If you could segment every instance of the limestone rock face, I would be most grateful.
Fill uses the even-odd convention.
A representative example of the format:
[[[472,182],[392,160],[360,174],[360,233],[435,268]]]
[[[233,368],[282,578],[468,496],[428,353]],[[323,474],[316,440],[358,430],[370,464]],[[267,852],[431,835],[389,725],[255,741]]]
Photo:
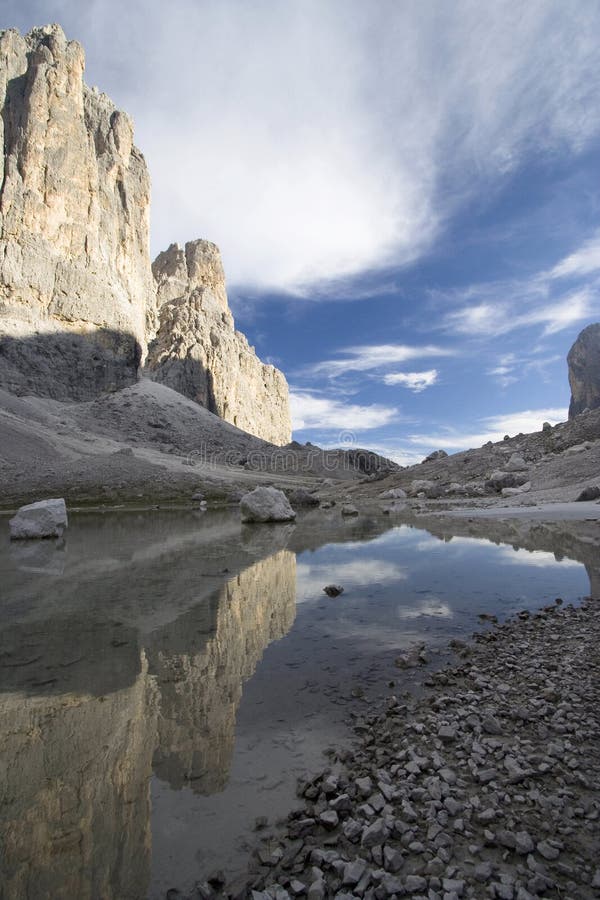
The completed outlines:
[[[600,323],[595,323],[586,327],[579,335],[570,350],[567,356],[569,380],[571,391],[571,399],[569,409],[569,419],[573,418],[587,408],[594,409],[600,406]]]
[[[0,386],[16,393],[30,393],[57,398],[87,399],[102,390],[117,389],[134,381],[145,345],[147,308],[152,316],[154,291],[148,250],[149,178],[144,158],[134,145],[132,123],[107,97],[83,84],[84,54],[78,42],[68,41],[59,25],[34,29],[24,37],[14,30],[0,32],[0,212]]]
[[[199,240],[185,244],[184,250],[174,243],[157,257],[152,267],[157,286],[158,331],[148,350],[147,368],[152,377],[192,399],[237,427],[277,445],[287,444],[292,438],[288,388],[284,375],[274,367],[261,362],[243,334],[235,330],[233,318],[228,306],[223,269],[218,248],[208,241]]]

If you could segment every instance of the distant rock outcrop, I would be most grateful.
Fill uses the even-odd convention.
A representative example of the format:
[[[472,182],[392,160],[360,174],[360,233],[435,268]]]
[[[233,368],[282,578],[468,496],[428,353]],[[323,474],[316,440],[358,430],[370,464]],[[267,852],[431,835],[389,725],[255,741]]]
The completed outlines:
[[[243,334],[235,330],[233,317],[228,306],[224,273],[218,248],[206,240],[197,240],[186,244],[184,250],[174,243],[157,257],[152,267],[156,281],[159,325],[156,337],[149,345],[147,367],[152,377],[204,406],[212,412],[241,429],[278,445],[289,443],[291,436],[291,424],[288,387],[284,375],[276,368],[261,362]]]
[[[573,418],[586,409],[594,409],[600,407],[600,323],[595,323],[586,327],[579,335],[569,351],[567,359],[571,397],[569,409],[569,419]]]
[[[62,399],[86,399],[104,390],[117,389],[134,381],[145,343],[147,306],[153,306],[153,284],[148,252],[149,176],[143,156],[134,146],[131,120],[104,95],[83,85],[84,53],[77,41],[67,41],[59,25],[33,29],[25,38],[14,30],[0,32],[0,187],[0,386],[18,394],[30,393]]]

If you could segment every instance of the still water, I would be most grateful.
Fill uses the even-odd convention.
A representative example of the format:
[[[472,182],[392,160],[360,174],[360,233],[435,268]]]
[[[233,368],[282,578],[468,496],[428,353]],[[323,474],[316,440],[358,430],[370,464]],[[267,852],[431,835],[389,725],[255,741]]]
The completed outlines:
[[[148,512],[73,515],[66,542],[0,543],[0,595],[2,622],[0,641],[0,896],[8,898],[124,898],[163,898],[170,887],[186,890],[219,867],[234,875],[244,870],[257,816],[273,822],[294,804],[296,777],[324,766],[323,748],[347,739],[349,710],[366,711],[369,700],[394,678],[402,690],[415,673],[401,674],[393,662],[399,651],[423,640],[433,650],[473,631],[482,611],[503,616],[562,597],[566,602],[586,596],[595,577],[584,552],[538,549],[491,543],[487,538],[438,535],[376,515],[348,521],[315,510],[293,526],[241,526],[237,513]],[[332,581],[345,587],[342,596],[330,600],[321,589]]]

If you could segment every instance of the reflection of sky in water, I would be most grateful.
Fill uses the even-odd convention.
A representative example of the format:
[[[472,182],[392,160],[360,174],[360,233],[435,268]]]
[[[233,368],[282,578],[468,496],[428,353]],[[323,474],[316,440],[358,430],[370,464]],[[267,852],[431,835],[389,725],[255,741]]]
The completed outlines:
[[[465,536],[442,540],[424,531],[401,525],[374,537],[390,520],[364,518],[363,522],[316,522],[320,529],[308,535],[312,547],[323,537],[331,543],[296,554],[293,548],[306,546],[309,525],[242,528],[235,511],[198,516],[186,514],[75,516],[64,547],[48,542],[0,546],[0,574],[3,626],[0,637],[0,725],[12,740],[0,747],[0,768],[10,773],[12,800],[4,820],[9,833],[27,834],[27,821],[41,821],[62,797],[69,789],[69,817],[63,818],[73,856],[46,854],[42,828],[37,865],[49,865],[59,881],[63,870],[81,872],[82,886],[90,875],[76,855],[93,841],[100,872],[114,872],[112,891],[80,889],[80,896],[135,896],[118,879],[134,879],[141,895],[160,900],[175,883],[190,887],[209,870],[247,865],[242,848],[258,813],[277,819],[294,804],[295,777],[323,766],[322,748],[345,738],[349,701],[364,709],[389,681],[420,679],[422,671],[399,672],[394,662],[398,652],[417,640],[440,645],[474,631],[479,612],[508,613],[526,607],[535,608],[561,595],[567,602],[588,593],[590,586],[584,565],[537,550],[532,552]],[[327,583],[341,583],[345,593],[332,600],[321,590]],[[148,781],[152,772],[152,809],[147,804]],[[124,783],[113,781],[113,772],[123,772]],[[41,745],[45,766],[37,764]]]
[[[571,601],[589,592],[589,581],[583,564],[568,559],[558,560],[550,552],[515,549],[508,545],[497,545],[482,538],[456,537],[444,541],[426,532],[402,525],[368,542],[326,545],[314,551],[299,554],[297,564],[298,628],[306,615],[317,614],[321,622],[334,627],[337,637],[353,638],[357,642],[377,642],[388,647],[405,645],[407,637],[446,637],[463,629],[481,612],[507,615],[525,607],[536,607],[559,596]],[[321,589],[328,583],[343,585],[345,594],[333,600],[326,597]]]

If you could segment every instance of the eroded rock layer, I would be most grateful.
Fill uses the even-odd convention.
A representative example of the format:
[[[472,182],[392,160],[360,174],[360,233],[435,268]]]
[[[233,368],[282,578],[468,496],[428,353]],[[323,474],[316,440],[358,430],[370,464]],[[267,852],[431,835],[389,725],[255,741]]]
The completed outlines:
[[[578,336],[570,350],[567,358],[571,398],[569,409],[569,419],[574,417],[587,409],[594,409],[600,407],[600,323],[595,323],[586,327]]]
[[[250,433],[278,445],[286,444],[292,439],[288,389],[284,375],[274,367],[261,362],[243,334],[235,330],[233,317],[228,306],[223,268],[218,247],[207,241],[199,240],[185,244],[184,250],[174,243],[156,258],[152,268],[156,280],[159,326],[156,338],[149,346],[147,365],[152,377],[197,402],[225,420]]]
[[[30,393],[57,398],[83,399],[133,383],[145,344],[147,307],[153,308],[153,287],[148,248],[149,178],[144,158],[134,145],[132,123],[106,96],[83,85],[84,53],[78,42],[68,41],[59,25],[35,29],[23,38],[16,30],[0,32],[0,140],[5,151],[0,156],[0,386],[16,393]]]

